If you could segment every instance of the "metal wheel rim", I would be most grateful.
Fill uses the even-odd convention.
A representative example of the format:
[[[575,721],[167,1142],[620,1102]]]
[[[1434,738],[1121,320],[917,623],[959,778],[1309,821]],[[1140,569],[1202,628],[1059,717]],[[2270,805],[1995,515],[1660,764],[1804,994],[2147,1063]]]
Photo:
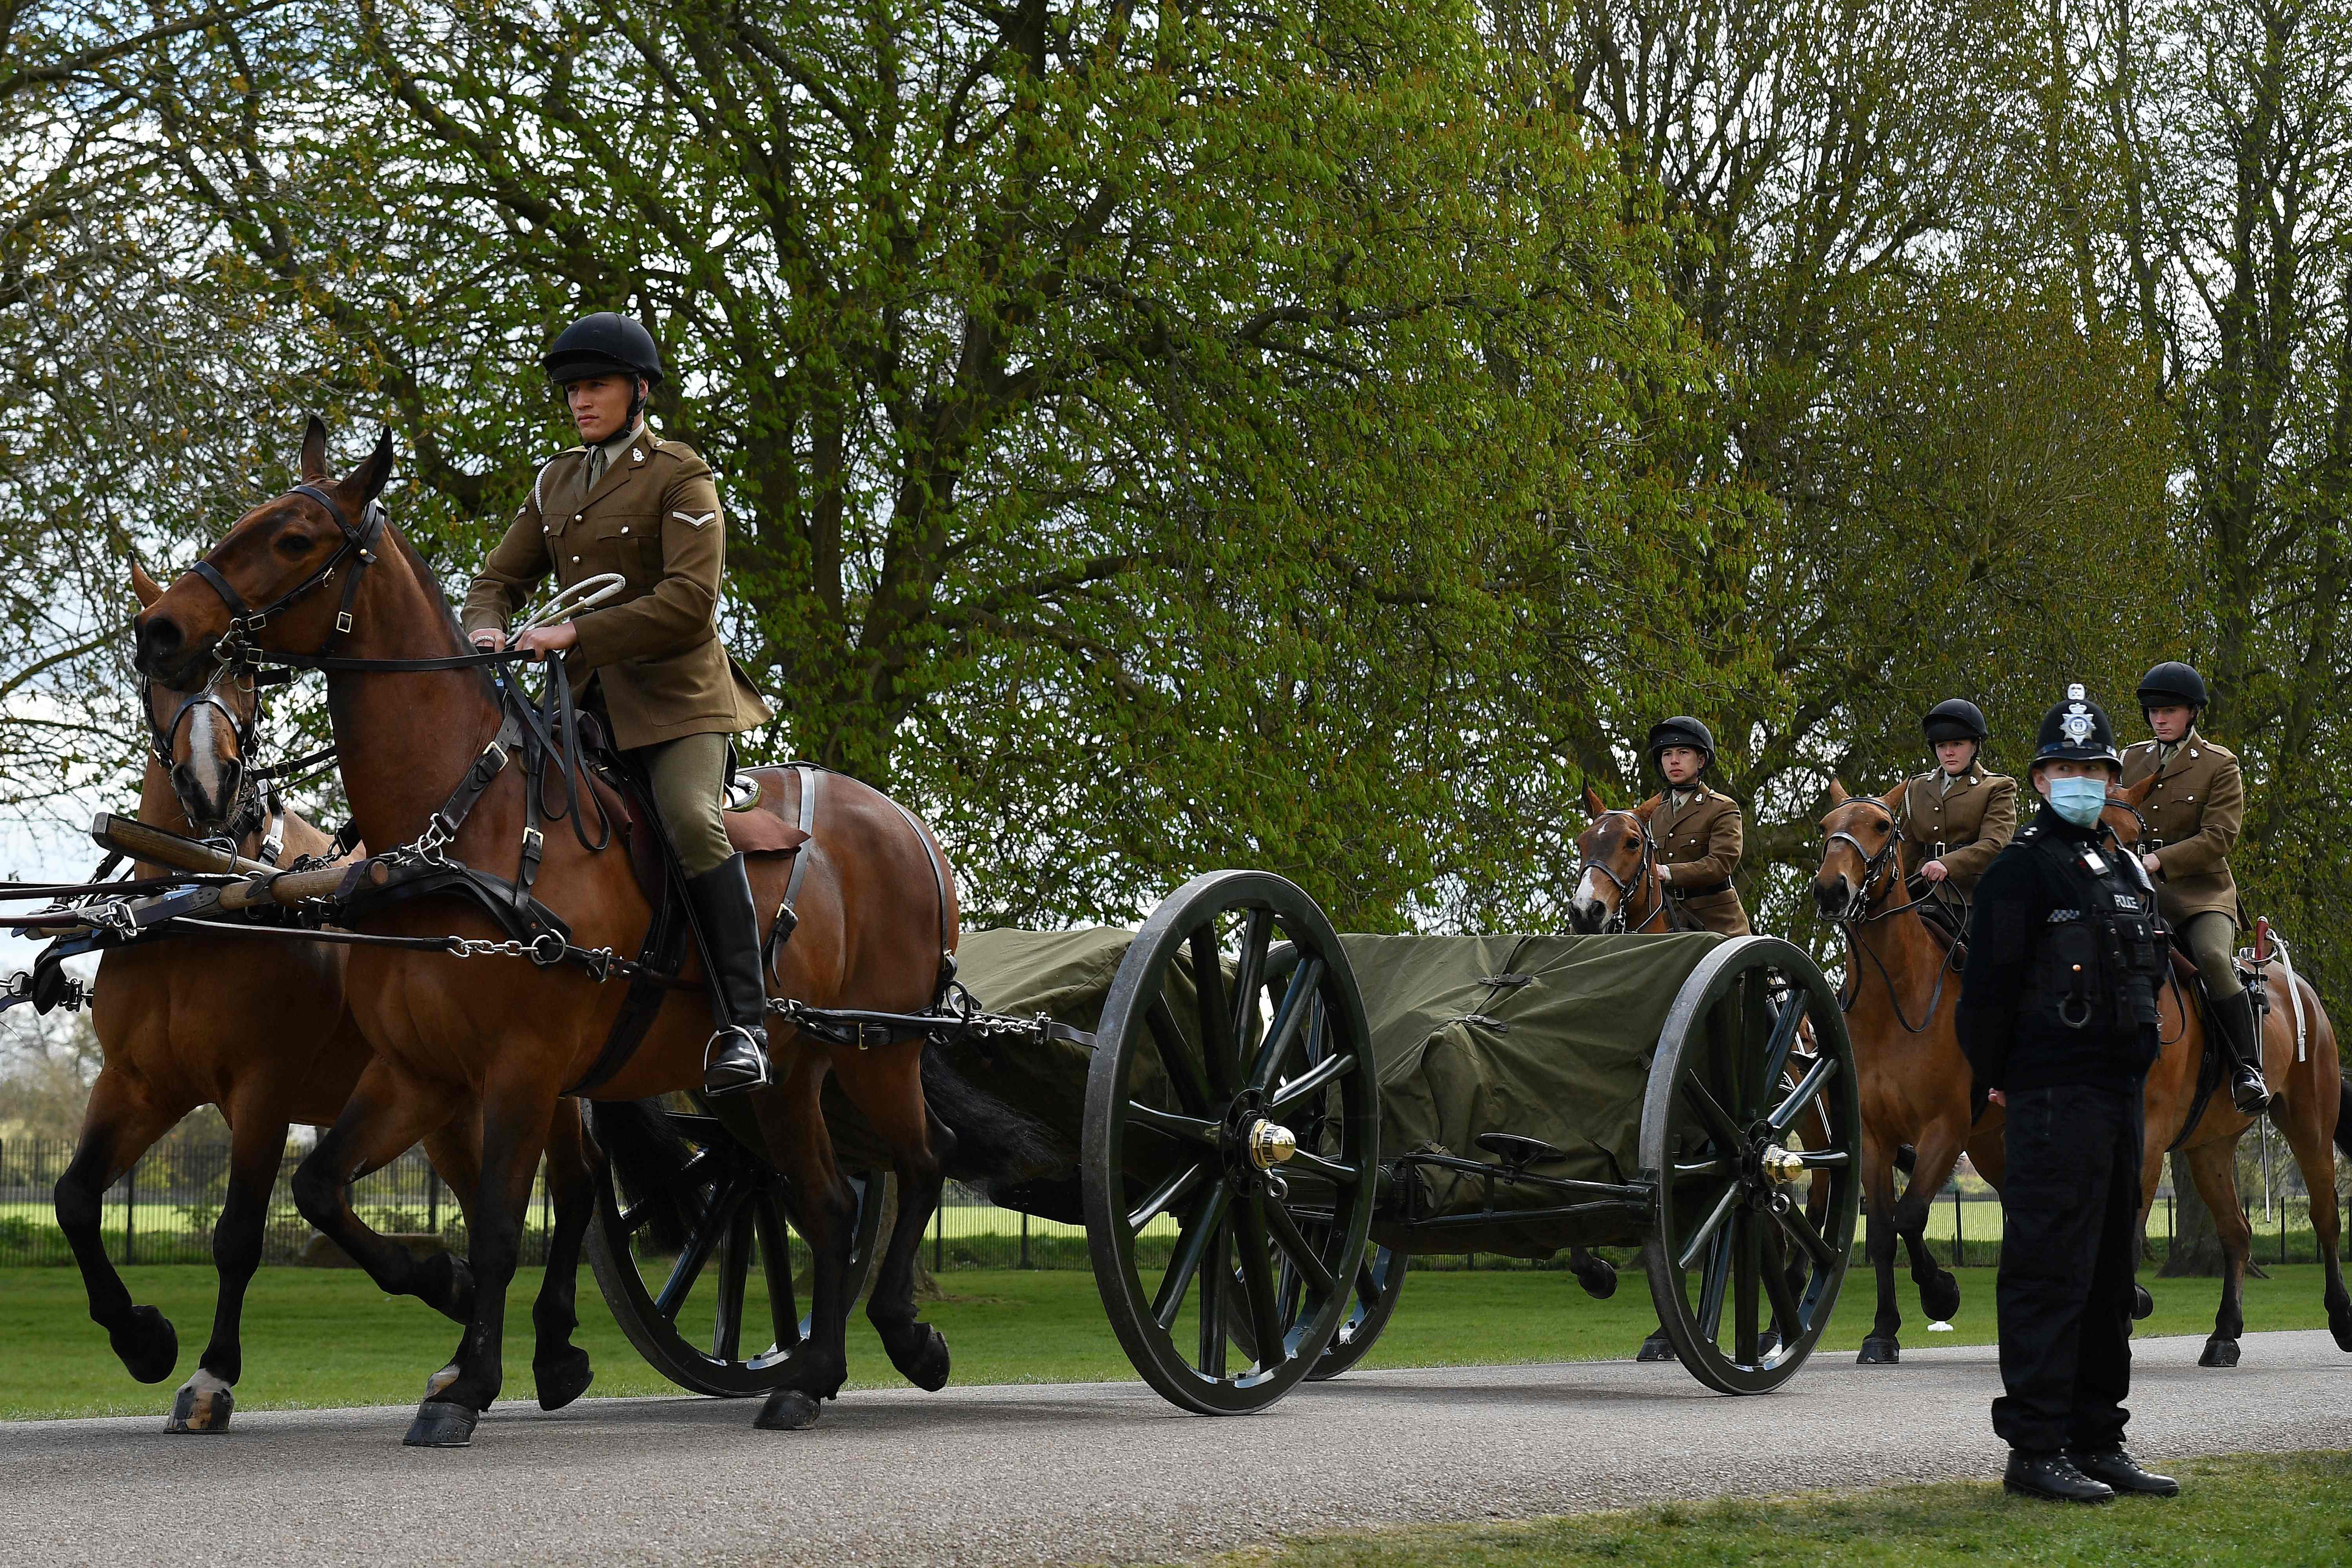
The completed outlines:
[[[799,1304],[788,1249],[782,1244],[789,1220],[784,1182],[758,1154],[744,1147],[714,1117],[666,1111],[672,1126],[721,1164],[709,1194],[718,1199],[731,1181],[738,1190],[721,1215],[707,1206],[677,1261],[649,1284],[630,1243],[637,1228],[623,1210],[616,1181],[608,1166],[596,1178],[596,1209],[587,1235],[587,1254],[600,1290],[625,1337],[655,1370],[688,1392],[730,1398],[761,1396],[781,1386],[791,1367],[791,1350],[810,1332],[807,1313],[786,1324],[773,1321],[778,1299]],[[873,1264],[887,1178],[864,1173],[848,1176],[859,1201],[853,1231],[851,1290],[860,1293]],[[713,1305],[709,1340],[688,1337],[677,1315],[691,1307],[694,1286],[715,1273],[719,1298]],[[770,1289],[771,1314],[752,1321],[743,1312],[751,1272],[762,1271]],[[708,1249],[688,1275],[677,1311],[665,1311],[661,1298],[678,1269],[707,1238]],[[720,1310],[730,1297],[737,1335],[732,1354],[725,1355]],[[772,1246],[782,1259],[772,1267]]]
[[[1331,1281],[1355,1279],[1361,1266],[1375,1195],[1378,1127],[1377,1087],[1360,998],[1335,932],[1309,897],[1284,878],[1259,872],[1218,872],[1193,879],[1158,909],[1138,935],[1107,996],[1088,1080],[1081,1166],[1090,1257],[1109,1318],[1137,1371],[1169,1401],[1195,1414],[1243,1414],[1266,1407],[1310,1373],[1350,1314],[1351,1292],[1328,1291],[1318,1309],[1284,1322],[1275,1293],[1276,1259],[1294,1255]],[[1180,958],[1202,953],[1202,932],[1219,958],[1213,996],[1196,999],[1196,1025],[1205,1035],[1214,1016],[1242,1022],[1224,1085],[1204,1060],[1181,1107],[1199,1124],[1225,1124],[1258,1092],[1268,1117],[1321,1111],[1317,1145],[1278,1168],[1286,1194],[1233,1166],[1230,1141],[1173,1162],[1174,1201],[1132,1192],[1124,1164],[1129,1138],[1163,1136],[1168,1110],[1129,1099],[1137,1067],[1146,1052],[1168,1063],[1160,1040],[1176,1022],[1167,987]],[[1261,1309],[1275,1333],[1253,1335],[1239,1372],[1225,1353],[1223,1278],[1245,1279],[1254,1268],[1265,1293]],[[1182,1234],[1159,1287],[1175,1283],[1171,1299],[1147,1284],[1136,1260],[1137,1218],[1165,1207],[1182,1214]],[[1256,979],[1278,930],[1306,959],[1287,988],[1298,1013],[1260,1017]],[[1230,989],[1223,971],[1222,920],[1239,914],[1239,970]],[[1314,1069],[1279,1070],[1310,1056],[1315,1039],[1327,1075],[1286,1101],[1284,1088],[1310,1079]],[[1194,1321],[1188,1349],[1171,1330],[1190,1300]],[[1255,1347],[1271,1341],[1285,1346],[1281,1360],[1265,1365]],[[1348,1179],[1326,1179],[1306,1163],[1326,1159]],[[1320,1240],[1307,1240],[1302,1224],[1320,1224]]]
[[[1778,1389],[1803,1364],[1827,1327],[1850,1257],[1858,1206],[1860,1121],[1852,1052],[1832,988],[1801,951],[1777,938],[1749,936],[1717,946],[1685,982],[1663,1030],[1643,1108],[1639,1155],[1645,1178],[1655,1183],[1643,1260],[1660,1321],[1682,1364],[1706,1386],[1729,1395]],[[1785,1113],[1797,1097],[1770,1059],[1789,1056],[1799,1018],[1811,1022],[1816,1051],[1800,1106],[1818,1106],[1827,1124],[1824,1146],[1801,1151],[1807,1175],[1786,1186],[1759,1174],[1753,1161],[1760,1145],[1786,1147],[1789,1138],[1758,1137],[1764,1118]],[[1732,1125],[1684,1149],[1706,1117],[1690,1090],[1694,1081],[1709,1093]],[[1803,1290],[1773,1287],[1774,1249],[1809,1260]],[[1801,1325],[1768,1356],[1759,1348],[1765,1327],[1786,1314]],[[1827,1186],[1825,1212],[1818,1228],[1804,1213],[1811,1183]],[[1796,1200],[1794,1217],[1768,1207],[1775,1188]],[[1735,1046],[1742,1082],[1714,1059]],[[1770,988],[1785,986],[1776,1009]]]

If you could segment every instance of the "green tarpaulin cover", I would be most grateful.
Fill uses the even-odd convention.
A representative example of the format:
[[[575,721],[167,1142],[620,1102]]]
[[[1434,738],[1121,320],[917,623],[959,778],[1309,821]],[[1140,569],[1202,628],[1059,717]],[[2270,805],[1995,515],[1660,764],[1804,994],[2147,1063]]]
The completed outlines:
[[[1421,1150],[1496,1163],[1475,1144],[1479,1134],[1496,1131],[1540,1139],[1565,1151],[1567,1158],[1530,1167],[1536,1174],[1607,1182],[1632,1178],[1649,1059],[1679,987],[1720,937],[1680,936],[1343,936],[1342,943],[1366,1003],[1381,1094],[1381,1160]],[[988,931],[967,934],[961,948],[961,977],[990,1011],[1043,1014],[1091,1030],[1132,932],[1098,928],[1067,933]],[[1636,1242],[1639,1228],[1625,1221],[1515,1222],[1431,1231],[1412,1224],[1432,1217],[1559,1206],[1557,1193],[1422,1168],[1396,1190],[1374,1232],[1384,1244],[1417,1250],[1546,1256],[1563,1245]],[[1077,1145],[1089,1053],[1064,1044],[996,1051],[977,1079]]]

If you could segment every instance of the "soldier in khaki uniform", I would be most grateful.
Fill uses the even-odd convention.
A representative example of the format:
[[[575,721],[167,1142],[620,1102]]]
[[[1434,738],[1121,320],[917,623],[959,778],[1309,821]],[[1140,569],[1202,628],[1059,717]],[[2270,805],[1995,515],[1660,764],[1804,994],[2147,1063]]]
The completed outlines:
[[[1647,750],[1667,787],[1639,808],[1646,815],[1656,849],[1659,874],[1668,894],[1692,925],[1727,936],[1748,936],[1751,927],[1732,881],[1743,852],[1742,817],[1735,801],[1707,786],[1701,776],[1716,756],[1710,730],[1696,718],[1678,715],[1653,727],[1648,736]]]
[[[640,324],[614,313],[587,316],[560,335],[541,363],[563,393],[583,443],[543,465],[522,507],[467,593],[462,624],[477,646],[502,648],[508,625],[539,582],[551,573],[562,589],[596,575],[618,572],[626,585],[616,598],[570,621],[523,633],[519,647],[566,657],[573,672],[591,675],[610,722],[613,742],[643,768],[684,875],[723,1015],[706,1051],[706,1091],[726,1094],[769,1082],[758,925],[742,855],[732,851],[721,818],[730,736],[766,723],[771,713],[720,643],[715,622],[724,565],[724,516],[710,470],[690,447],[653,436],[642,417],[649,392],[665,378],[656,344]]]
[[[1981,763],[1981,748],[1990,732],[1979,707],[1957,697],[1937,705],[1923,717],[1923,730],[1939,766],[1907,781],[1897,820],[1908,849],[1907,862],[1928,886],[1930,899],[1950,914],[1962,914],[1979,877],[2015,833],[2017,787],[2013,778],[1988,771]]]
[[[2233,961],[2239,905],[2228,857],[2242,825],[2245,796],[2235,756],[2199,733],[2196,723],[2210,698],[2201,676],[2188,664],[2167,661],[2147,672],[2136,693],[2155,737],[2124,751],[2121,781],[2126,786],[2157,776],[2140,811],[2161,847],[2143,855],[2143,865],[2156,883],[2160,911],[2197,965],[2231,1061],[2232,1103],[2249,1117],[2265,1109],[2270,1096],[2260,1062],[2260,1017],[2238,977]]]

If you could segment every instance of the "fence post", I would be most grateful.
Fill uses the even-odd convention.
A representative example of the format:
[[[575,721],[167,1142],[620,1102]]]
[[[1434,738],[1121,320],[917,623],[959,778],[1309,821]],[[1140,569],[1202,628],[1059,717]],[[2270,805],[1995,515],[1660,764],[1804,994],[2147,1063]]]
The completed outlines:
[[[428,1164],[428,1229],[437,1236],[440,1230],[439,1212],[442,1183],[436,1169]]]
[[[943,1248],[945,1203],[943,1195],[941,1201],[935,1209],[934,1254],[933,1270],[935,1274],[943,1269]]]
[[[125,1243],[123,1252],[123,1266],[131,1266],[135,1260],[135,1233],[136,1182],[139,1162],[134,1161],[127,1172],[125,1179]]]
[[[1030,1252],[1030,1215],[1024,1209],[1021,1213],[1020,1253],[1019,1267],[1026,1270],[1032,1267]]]
[[[1955,1176],[1951,1191],[1955,1215],[1955,1242],[1952,1266],[1956,1269],[1965,1267],[1964,1229],[1961,1190]]]

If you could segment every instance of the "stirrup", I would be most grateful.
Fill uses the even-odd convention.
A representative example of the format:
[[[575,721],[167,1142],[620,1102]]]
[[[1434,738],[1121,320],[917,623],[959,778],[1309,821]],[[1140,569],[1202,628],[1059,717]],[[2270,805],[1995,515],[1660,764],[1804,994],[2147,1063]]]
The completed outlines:
[[[717,1030],[706,1045],[705,1057],[704,1091],[707,1095],[719,1096],[768,1087],[772,1082],[771,1059],[751,1030],[742,1026],[730,1024]],[[748,1065],[741,1060],[747,1054],[751,1060]]]
[[[2251,1074],[2242,1072],[2232,1076],[2231,1097],[2233,1105],[2242,1114],[2251,1117],[2259,1116],[2266,1111],[2273,1097],[2265,1081]]]

